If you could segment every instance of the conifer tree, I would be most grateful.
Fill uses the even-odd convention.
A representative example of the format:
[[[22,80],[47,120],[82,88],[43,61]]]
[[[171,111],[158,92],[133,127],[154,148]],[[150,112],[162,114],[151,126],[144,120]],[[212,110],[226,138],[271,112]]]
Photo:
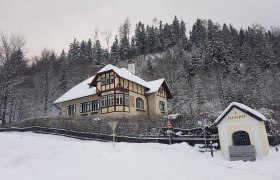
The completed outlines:
[[[60,66],[59,71],[60,69],[59,80],[59,87],[60,87],[62,92],[66,92],[67,88],[67,78],[68,68],[66,55],[64,50],[63,49],[59,58]]]
[[[147,31],[146,35],[147,33],[147,52],[152,53],[156,52],[157,47],[157,43],[155,30],[153,26],[151,27],[147,26],[146,31]]]
[[[164,46],[164,50],[166,50],[171,47],[172,47],[172,41],[171,39],[172,35],[171,31],[172,33],[172,26],[171,26],[166,23],[164,26],[163,31]]]
[[[89,39],[86,44],[85,53],[86,53],[85,57],[86,59],[84,60],[88,63],[86,64],[90,64],[93,60],[94,57],[92,48],[92,44],[91,39]]]
[[[111,47],[111,51],[110,54],[112,61],[113,64],[115,64],[119,61],[120,55],[119,49],[119,45],[117,36],[115,36],[115,39]]]
[[[179,44],[180,42],[180,47],[185,50],[186,50],[188,41],[186,34],[186,30],[185,23],[184,21],[181,21],[180,26],[180,39]]]
[[[197,19],[196,23],[193,25],[192,30],[190,34],[190,41],[194,44],[195,44],[197,48],[205,48],[206,42],[207,31],[202,20],[201,19]]]
[[[205,92],[202,85],[202,81],[201,81],[200,77],[197,76],[196,79],[195,88],[194,86],[195,90],[195,98],[198,108],[198,112],[199,114],[202,110],[202,106],[206,103],[206,99]]]
[[[147,73],[150,77],[152,80],[154,78],[155,70],[154,66],[151,61],[152,60],[148,59],[147,64]]]
[[[136,51],[137,55],[145,54],[146,52],[147,47],[146,44],[147,46],[146,40],[147,40],[145,27],[143,26],[145,25],[140,22],[136,24],[135,33],[135,43]]]
[[[120,58],[121,60],[125,60],[129,58],[130,56],[130,46],[129,42],[128,37],[127,35],[123,35],[123,36],[120,41]]]
[[[104,58],[102,48],[99,40],[97,40],[95,44],[95,57],[96,61],[95,64],[98,65],[102,65],[104,62]]]
[[[130,51],[130,55],[133,59],[134,56],[135,58],[137,54],[135,41],[135,37],[133,36],[131,39],[131,46]]]
[[[180,24],[179,21],[178,21],[176,16],[175,15],[173,22],[172,21],[171,32],[171,45],[173,46],[177,44],[180,38],[181,34]]]
[[[74,43],[70,43],[70,46],[68,54],[68,58],[71,64],[75,65],[80,63],[80,53],[81,55],[80,45],[79,43],[75,38],[73,42]]]
[[[121,24],[120,31],[120,58],[121,60],[125,60],[129,58],[130,58],[130,44],[129,40],[130,36],[130,26],[131,26],[129,21],[128,18],[127,18],[124,23],[125,24]]]
[[[159,40],[158,50],[161,52],[163,51],[165,46],[164,45],[164,39],[163,28],[162,21],[160,21],[159,24],[158,36]]]

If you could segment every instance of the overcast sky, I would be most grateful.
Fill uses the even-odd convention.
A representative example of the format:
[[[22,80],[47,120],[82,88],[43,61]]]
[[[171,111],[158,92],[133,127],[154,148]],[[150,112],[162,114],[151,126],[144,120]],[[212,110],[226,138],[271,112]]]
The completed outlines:
[[[211,19],[215,22],[222,23],[230,23],[237,28],[250,26],[255,22],[259,23],[268,29],[272,26],[280,27],[280,0],[0,0],[0,31],[7,33],[22,33],[27,41],[26,48],[28,56],[39,55],[41,50],[44,48],[52,49],[59,53],[63,48],[68,50],[68,45],[75,37],[79,40],[91,38],[96,26],[101,31],[105,29],[111,29],[115,35],[121,22],[127,17],[131,20],[133,28],[138,21],[142,21],[146,24],[151,24],[154,17],[165,22],[171,23],[175,15],[186,22],[188,32],[197,18],[206,19]],[[104,38],[100,34],[99,39]]]

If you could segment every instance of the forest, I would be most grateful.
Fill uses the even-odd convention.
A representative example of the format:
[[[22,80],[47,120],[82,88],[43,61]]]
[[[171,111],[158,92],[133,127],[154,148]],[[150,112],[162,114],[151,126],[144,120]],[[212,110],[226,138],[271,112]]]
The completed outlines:
[[[106,64],[113,64],[119,67],[126,67],[128,61],[133,59],[136,63],[136,74],[146,80],[152,80],[160,78],[165,78],[173,94],[173,99],[169,101],[168,113],[179,113],[197,116],[216,113],[222,110],[231,102],[236,101],[257,109],[265,108],[270,111],[280,112],[280,28],[272,27],[268,30],[256,23],[244,29],[238,29],[229,24],[221,24],[208,20],[199,19],[193,24],[191,29],[187,29],[184,21],[180,20],[175,16],[171,23],[164,23],[154,18],[153,24],[149,26],[139,21],[134,27],[128,18],[123,21],[119,28],[119,34],[112,38],[112,32],[108,30],[100,33],[97,28],[91,38],[84,40],[74,39],[69,45],[69,50],[63,50],[57,55],[53,50],[45,49],[37,57],[27,58],[25,50],[25,40],[23,35],[1,33],[0,42],[0,119],[3,124],[25,119],[43,117],[51,117],[58,116],[58,108],[52,104],[60,96],[77,84],[93,75]],[[104,47],[100,46],[103,41],[107,43]]]

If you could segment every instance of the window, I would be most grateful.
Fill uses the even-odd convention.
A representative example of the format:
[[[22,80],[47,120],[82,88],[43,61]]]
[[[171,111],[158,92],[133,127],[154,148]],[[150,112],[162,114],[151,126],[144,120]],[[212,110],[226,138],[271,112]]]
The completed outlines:
[[[114,77],[112,75],[110,78],[110,83],[114,83]]]
[[[106,77],[106,84],[110,84],[110,77]]]
[[[96,101],[92,101],[92,111],[96,111],[96,110],[100,109],[99,104],[99,100],[94,100]]]
[[[111,77],[105,77],[101,79],[101,85],[105,85],[109,84],[114,83],[114,76],[109,76]]]
[[[142,98],[138,97],[136,99],[136,108],[139,109],[144,110],[144,102]]]
[[[89,102],[84,102],[80,104],[80,113],[85,113],[89,111]]]
[[[163,101],[159,101],[159,108],[161,111],[165,111],[165,103]]]
[[[129,95],[127,94],[125,94],[125,105],[128,106],[129,106]]]
[[[116,105],[123,105],[123,94],[116,94]]]
[[[103,96],[102,99],[101,106],[103,107],[107,107],[107,96]]]
[[[66,114],[69,115],[70,115],[76,114],[76,105],[70,105],[68,106],[67,107]]]
[[[105,82],[105,78],[102,78],[101,81],[101,85],[105,85],[106,83]]]
[[[108,106],[113,106],[114,104],[114,96],[115,95],[111,94],[109,95],[108,96]]]

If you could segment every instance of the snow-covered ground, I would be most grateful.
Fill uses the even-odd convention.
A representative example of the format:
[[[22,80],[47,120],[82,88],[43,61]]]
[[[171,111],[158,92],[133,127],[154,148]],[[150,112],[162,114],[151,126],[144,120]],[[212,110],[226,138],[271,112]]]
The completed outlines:
[[[280,152],[276,153],[273,148],[270,151],[270,155],[263,160],[254,162],[246,162],[240,161],[236,162],[232,162],[225,160],[221,157],[220,152],[215,152],[215,156],[213,159],[208,152],[204,154],[197,151],[197,147],[192,147],[185,143],[172,145],[155,144],[151,143],[147,144],[139,144],[117,143],[114,150],[111,143],[78,140],[59,136],[29,133],[14,133],[0,133],[0,180],[139,180],[175,180],[179,179],[196,180],[204,180],[208,179],[219,180],[231,179],[238,180],[246,179],[253,180],[268,180],[272,179],[276,180],[280,180]]]

